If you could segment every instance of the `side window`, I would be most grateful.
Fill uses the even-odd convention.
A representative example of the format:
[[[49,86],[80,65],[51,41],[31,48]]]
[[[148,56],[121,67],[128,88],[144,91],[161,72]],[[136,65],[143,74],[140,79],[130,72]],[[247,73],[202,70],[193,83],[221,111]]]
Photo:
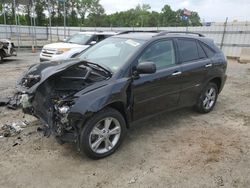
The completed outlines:
[[[199,56],[197,45],[195,40],[185,39],[178,39],[178,45],[180,56],[181,62],[186,62],[194,60],[200,59]]]
[[[105,36],[103,35],[97,35],[98,39],[96,40],[99,42],[103,40],[104,38],[105,40]]]
[[[91,45],[91,42],[96,41],[94,42],[98,42],[98,37],[99,36],[96,35],[92,36],[92,37],[90,41],[89,40],[89,45]]]
[[[113,35],[104,35],[104,39],[105,39],[112,36]]]
[[[173,42],[170,40],[165,40],[167,41],[162,41],[155,43],[148,48],[147,49],[142,55],[139,59],[139,63],[142,62],[150,61],[155,63],[157,68],[158,69],[159,69],[175,64],[175,56]]]
[[[209,47],[203,43],[200,43],[202,47],[206,53],[209,58],[213,57],[215,54],[215,52]]]

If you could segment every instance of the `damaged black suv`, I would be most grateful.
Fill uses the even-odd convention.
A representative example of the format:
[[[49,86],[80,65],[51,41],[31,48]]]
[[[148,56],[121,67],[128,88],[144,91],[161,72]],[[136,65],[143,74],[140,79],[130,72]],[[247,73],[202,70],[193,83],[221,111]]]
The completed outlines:
[[[81,54],[78,58],[57,62],[47,62],[32,66],[20,80],[17,86],[21,99],[22,108],[24,112],[35,116],[45,124],[45,135],[54,134],[62,142],[74,142],[80,151],[95,159],[106,157],[114,152],[120,145],[131,122],[163,111],[167,111],[183,107],[192,106],[201,113],[208,113],[214,108],[217,98],[225,83],[227,62],[221,50],[216,47],[213,41],[200,34],[193,33],[159,32],[128,32],[104,40]]]

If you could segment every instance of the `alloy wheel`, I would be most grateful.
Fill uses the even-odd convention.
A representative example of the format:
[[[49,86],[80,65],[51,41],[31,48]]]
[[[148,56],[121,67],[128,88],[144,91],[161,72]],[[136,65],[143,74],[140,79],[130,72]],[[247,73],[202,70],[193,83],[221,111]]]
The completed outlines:
[[[208,88],[205,94],[205,97],[203,101],[203,107],[207,110],[211,109],[213,106],[215,102],[216,98],[216,92],[215,88],[211,87],[209,88]]]
[[[89,136],[89,143],[90,147],[94,152],[99,154],[103,154],[109,151],[116,146],[120,138],[121,132],[121,126],[119,122],[116,118],[111,117],[107,117],[98,122],[93,128]]]

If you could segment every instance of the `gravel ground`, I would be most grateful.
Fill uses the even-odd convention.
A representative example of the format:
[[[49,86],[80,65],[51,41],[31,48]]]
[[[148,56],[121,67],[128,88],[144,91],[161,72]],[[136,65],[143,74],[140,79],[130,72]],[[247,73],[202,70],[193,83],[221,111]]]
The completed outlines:
[[[0,126],[9,123],[25,120],[30,122],[20,135],[7,138],[0,138],[0,187],[37,187],[114,187],[188,187],[192,188],[199,187],[249,187],[250,181],[250,64],[239,64],[229,60],[228,71],[228,79],[224,89],[219,97],[217,105],[212,113],[200,115],[188,108],[160,115],[149,120],[139,122],[130,129],[124,143],[115,154],[107,158],[96,161],[80,156],[72,145],[67,144],[59,145],[53,137],[47,138],[35,130],[41,125],[37,120],[30,116],[24,116],[20,110],[13,111],[0,107]],[[28,66],[38,61],[38,54],[20,53],[18,57],[7,60],[0,65],[0,83],[1,97],[8,96],[14,92],[14,86],[17,79]]]

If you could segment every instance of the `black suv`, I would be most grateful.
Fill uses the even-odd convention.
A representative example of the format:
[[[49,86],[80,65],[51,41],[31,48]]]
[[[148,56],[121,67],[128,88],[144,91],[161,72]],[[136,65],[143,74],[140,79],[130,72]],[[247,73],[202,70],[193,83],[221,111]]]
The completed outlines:
[[[34,115],[44,123],[46,136],[53,133],[60,142],[72,142],[76,143],[78,150],[95,159],[106,157],[114,152],[120,145],[131,122],[162,112],[189,106],[193,106],[198,112],[207,113],[214,108],[217,98],[225,83],[227,62],[221,50],[216,47],[213,41],[200,34],[193,33],[155,32],[127,32],[127,33],[114,36],[104,40],[87,50],[77,58],[65,61],[47,62],[32,66],[20,80],[17,86],[21,98],[21,102],[24,112]]]

